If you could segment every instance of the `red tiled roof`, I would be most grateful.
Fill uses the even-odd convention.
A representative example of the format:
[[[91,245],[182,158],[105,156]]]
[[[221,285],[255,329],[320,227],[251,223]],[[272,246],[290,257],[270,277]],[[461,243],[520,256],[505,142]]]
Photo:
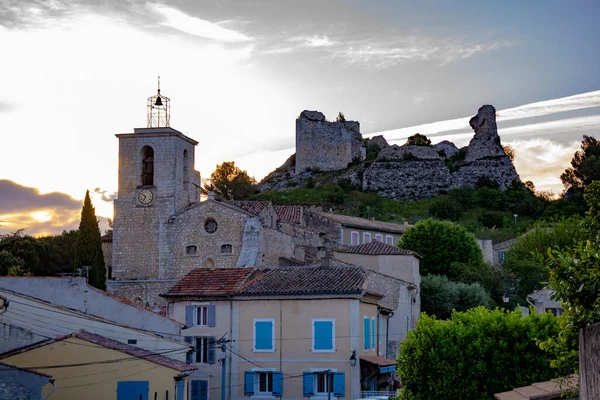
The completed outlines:
[[[203,268],[194,270],[189,273],[174,286],[169,291],[165,296],[217,296],[230,294],[234,293],[255,274],[258,270],[251,268],[227,268],[211,269]]]
[[[400,248],[387,244],[381,242],[376,240],[371,241],[371,242],[358,245],[350,246],[345,246],[334,249],[336,251],[344,253],[362,254],[369,255],[412,255],[416,256],[420,258],[418,254],[412,251]]]
[[[259,215],[263,210],[271,202],[265,201],[234,201],[236,200],[227,202],[250,213],[255,215]]]
[[[543,399],[547,400],[556,399],[561,399],[564,392],[568,390],[577,390],[579,378],[578,375],[570,375],[565,382],[559,382],[562,380],[554,380],[543,382],[533,384],[529,386],[514,389],[510,391],[499,393],[494,395],[496,400],[524,400]]]
[[[333,267],[285,267],[264,271],[264,274],[246,285],[238,294],[247,295],[299,295],[322,294],[357,294],[363,292],[363,285],[367,277],[366,271],[360,267],[331,266]]]
[[[375,355],[361,355],[360,358],[361,362],[363,360],[378,366],[381,367],[396,365],[397,361],[395,360],[389,359]]]
[[[302,206],[298,205],[277,205],[273,207],[279,219],[290,223],[297,224],[302,224]]]
[[[151,352],[147,350],[126,344],[98,335],[83,330],[72,335],[75,337],[107,348],[125,353],[135,357],[138,357],[149,361],[181,372],[195,370],[196,368],[183,362],[175,360],[165,356]]]

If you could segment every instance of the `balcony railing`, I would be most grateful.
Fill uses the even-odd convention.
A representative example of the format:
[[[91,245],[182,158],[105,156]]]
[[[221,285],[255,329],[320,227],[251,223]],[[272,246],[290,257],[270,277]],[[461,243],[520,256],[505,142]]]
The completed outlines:
[[[361,394],[361,398],[375,398],[383,400],[384,399],[392,399],[396,394],[395,392],[389,391],[362,391]]]

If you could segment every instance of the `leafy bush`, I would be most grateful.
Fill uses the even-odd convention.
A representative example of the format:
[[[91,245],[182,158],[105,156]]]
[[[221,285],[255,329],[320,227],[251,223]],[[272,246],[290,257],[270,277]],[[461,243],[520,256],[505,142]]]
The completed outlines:
[[[346,194],[343,189],[339,186],[335,186],[332,192],[330,192],[327,198],[328,202],[335,204],[342,204],[345,202],[346,198]]]
[[[504,224],[504,217],[501,212],[493,211],[484,211],[477,219],[484,227],[489,228],[502,228]]]
[[[371,143],[367,148],[366,156],[366,160],[375,160],[381,150],[380,146],[376,143]]]
[[[420,262],[420,271],[422,275],[433,274],[441,275],[446,273],[453,262],[483,262],[482,252],[474,236],[461,226],[452,222],[433,219],[428,219],[420,221],[404,233],[400,243],[400,247],[417,252],[422,258]]]
[[[464,311],[479,306],[490,307],[492,303],[490,296],[481,285],[477,283],[470,284],[451,282],[446,276],[431,275],[423,277],[421,284],[421,311],[429,315],[433,315],[441,319],[445,319],[450,318],[453,310],[460,311]]]
[[[430,205],[428,209],[429,214],[433,217],[440,219],[445,220],[457,221],[460,217],[462,213],[461,207],[451,198],[443,196],[445,197],[439,197],[433,200]]]
[[[464,312],[455,312],[449,321],[440,321],[433,317],[422,315],[415,330],[409,332],[406,339],[401,345],[398,360],[398,373],[403,386],[400,396],[401,400],[464,399],[475,400],[492,399],[494,394],[556,377],[556,372],[551,369],[549,356],[537,346],[536,341],[545,340],[558,333],[559,328],[555,317],[548,313],[539,316],[535,314],[523,315],[518,311],[506,312],[498,309],[489,311],[481,307]]]
[[[314,188],[315,186],[314,178],[311,176],[312,177],[308,177],[306,181],[305,187],[309,189]]]

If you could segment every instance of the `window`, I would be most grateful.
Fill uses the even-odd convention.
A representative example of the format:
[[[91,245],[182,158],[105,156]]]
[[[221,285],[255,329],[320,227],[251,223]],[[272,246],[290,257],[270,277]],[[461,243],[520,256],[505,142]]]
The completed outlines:
[[[358,245],[359,243],[359,233],[355,231],[352,231],[351,234],[351,245]]]
[[[250,371],[245,371],[244,376],[244,395],[247,396],[274,396],[281,397],[282,395],[283,381],[283,374],[272,369],[257,368]]]
[[[197,253],[197,246],[193,245],[188,245],[190,246],[186,246],[185,251],[186,249],[186,255],[196,255]]]
[[[383,243],[383,235],[378,233],[378,234],[375,235],[375,240]]]
[[[505,258],[505,251],[499,251],[498,254],[498,258],[500,263],[504,262]]]
[[[137,345],[137,339],[128,339],[127,342],[127,344],[132,345]]]
[[[193,350],[189,351],[186,356],[186,362],[189,363],[215,364],[216,337],[212,336],[203,336],[199,337],[185,336],[185,342],[193,346]]]
[[[190,384],[190,400],[208,400],[208,380],[192,380]]]
[[[153,185],[154,156],[154,151],[152,147],[148,146],[144,146],[142,149],[142,185],[149,186]]]
[[[378,326],[377,330],[378,336],[378,341],[381,345],[383,342],[382,337],[383,323],[383,319],[381,314],[379,314],[378,317]]]
[[[233,250],[233,248],[231,244],[225,244],[221,245],[221,253],[224,254],[232,254]]]
[[[364,346],[363,346],[365,351],[368,351],[370,347],[370,322],[369,317],[365,316],[364,315],[363,328],[363,342]]]
[[[376,318],[372,317],[371,322],[371,346],[372,350],[375,350],[376,348],[376,336],[375,323],[375,319]]]
[[[330,391],[334,397],[341,397],[345,396],[345,376],[344,372],[337,372],[336,369],[328,369],[332,372],[327,372],[327,369],[321,368],[317,369],[311,369],[311,372],[303,372],[303,394],[305,397],[320,396],[327,396]]]
[[[218,226],[217,222],[213,219],[209,219],[205,221],[204,228],[207,233],[212,234],[216,232],[218,227]]]
[[[189,327],[193,326],[210,327],[215,327],[215,305],[209,304],[208,305],[204,305],[186,306],[185,313],[186,311],[186,326]]]
[[[260,352],[270,352],[275,351],[274,340],[274,319],[254,319],[254,342],[253,351]]]
[[[335,352],[335,319],[313,319],[313,332],[312,330],[313,344],[312,351],[317,352]]]
[[[386,244],[392,245],[392,246],[394,245],[393,240],[394,242],[392,235],[386,235]]]
[[[371,242],[371,233],[367,232],[364,232],[363,235],[363,243],[367,243]]]

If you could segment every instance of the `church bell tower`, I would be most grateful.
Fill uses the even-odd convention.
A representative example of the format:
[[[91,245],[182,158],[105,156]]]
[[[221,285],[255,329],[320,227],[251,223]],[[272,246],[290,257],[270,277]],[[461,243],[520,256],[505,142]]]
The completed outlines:
[[[170,217],[191,203],[200,202],[200,173],[194,170],[196,141],[171,127],[170,112],[170,98],[161,94],[159,76],[157,93],[147,99],[147,119],[145,128],[135,128],[132,133],[116,134],[119,144],[118,195],[114,202],[113,246],[112,279],[108,281],[109,291],[132,299],[131,291],[140,292],[135,295],[145,301],[149,295],[144,293],[142,287],[148,288],[165,279],[172,279],[168,264],[170,259],[164,225],[168,223]]]

